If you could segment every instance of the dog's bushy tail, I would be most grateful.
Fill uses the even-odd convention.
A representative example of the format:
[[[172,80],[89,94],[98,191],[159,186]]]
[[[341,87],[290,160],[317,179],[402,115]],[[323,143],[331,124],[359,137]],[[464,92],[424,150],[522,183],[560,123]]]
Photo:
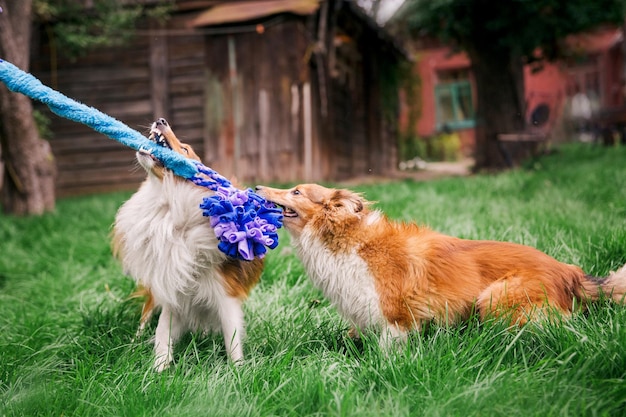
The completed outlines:
[[[626,264],[618,270],[614,272],[612,271],[606,278],[599,278],[587,277],[584,279],[582,284],[585,295],[592,300],[597,300],[602,296],[607,297],[615,301],[626,304]]]

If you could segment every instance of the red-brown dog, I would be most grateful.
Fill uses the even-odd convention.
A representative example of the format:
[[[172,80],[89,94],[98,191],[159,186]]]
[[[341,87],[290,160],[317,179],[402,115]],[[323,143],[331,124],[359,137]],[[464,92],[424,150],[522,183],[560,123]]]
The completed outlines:
[[[550,309],[566,315],[571,314],[574,299],[583,303],[597,299],[603,293],[621,302],[626,292],[626,265],[605,279],[595,279],[585,274],[579,267],[562,263],[534,248],[518,244],[494,241],[468,240],[447,236],[417,225],[391,222],[379,211],[369,209],[370,204],[358,194],[344,189],[330,189],[314,184],[305,184],[286,190],[257,186],[258,194],[283,208],[284,224],[311,279],[346,319],[359,329],[375,328],[382,330],[380,343],[385,344],[394,339],[405,339],[408,331],[420,328],[424,322],[435,321],[447,323],[468,317],[474,305],[481,316],[510,314],[513,321],[524,323],[530,319],[545,317]]]

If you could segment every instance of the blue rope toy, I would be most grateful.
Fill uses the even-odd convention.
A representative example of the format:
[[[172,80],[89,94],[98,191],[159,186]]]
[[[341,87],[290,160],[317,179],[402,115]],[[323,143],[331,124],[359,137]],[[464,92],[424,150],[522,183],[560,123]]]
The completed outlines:
[[[255,193],[252,189],[240,190],[234,187],[229,180],[199,162],[187,158],[163,146],[156,144],[118,120],[101,112],[94,108],[78,102],[42,84],[40,80],[4,60],[0,59],[0,79],[11,91],[23,94],[47,105],[53,113],[73,121],[81,123],[135,150],[147,149],[175,174],[188,180],[199,186],[203,186],[215,192],[213,196],[204,198],[199,207],[203,210],[203,215],[208,217],[219,241],[218,248],[228,256],[248,261],[265,255],[267,248],[274,249],[278,244],[277,228],[282,227],[282,214],[281,210]]]

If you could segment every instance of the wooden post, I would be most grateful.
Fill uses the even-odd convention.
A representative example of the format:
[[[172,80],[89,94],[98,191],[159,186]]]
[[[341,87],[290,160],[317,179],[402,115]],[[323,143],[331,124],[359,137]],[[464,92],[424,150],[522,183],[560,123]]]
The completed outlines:
[[[310,83],[306,82],[303,86],[303,110],[304,144],[304,178],[307,182],[313,180],[312,175],[313,160],[312,155],[313,150],[312,141],[312,113],[311,92]]]
[[[270,106],[268,92],[264,89],[259,90],[259,120],[260,124],[259,145],[259,176],[261,180],[269,180],[268,151],[268,136],[270,120]]]
[[[168,50],[167,45],[167,38],[162,34],[162,30],[151,30],[150,37],[150,67],[151,75],[150,79],[151,85],[151,103],[153,115],[153,121],[162,116],[169,120],[170,116],[169,101],[168,62],[167,54]]]
[[[235,41],[234,37],[232,35],[228,37],[228,49],[229,69],[229,73],[231,88],[233,112],[234,146],[233,171],[235,176],[239,176],[238,168],[240,160],[240,156],[241,152],[240,145],[241,140],[240,136],[241,120],[241,112],[238,87],[238,78]]]
[[[298,171],[295,175],[301,179],[303,175],[303,168],[302,164],[303,160],[303,144],[300,142],[302,137],[300,132],[301,120],[300,88],[298,84],[294,82],[291,86],[290,92],[291,100],[290,112],[291,116],[290,128],[290,139],[298,145],[293,147],[293,151],[292,162],[298,165]]]

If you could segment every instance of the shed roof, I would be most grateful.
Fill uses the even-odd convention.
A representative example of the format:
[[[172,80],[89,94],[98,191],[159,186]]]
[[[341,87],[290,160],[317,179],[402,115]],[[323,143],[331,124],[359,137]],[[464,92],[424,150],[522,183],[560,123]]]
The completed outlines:
[[[613,27],[601,27],[594,30],[577,34],[571,35],[566,38],[566,46],[575,51],[583,51],[587,53],[599,53],[607,51],[619,45],[623,40],[623,33],[621,28]]]
[[[292,13],[302,15],[309,15],[315,12],[319,7],[319,0],[258,0],[253,1],[219,4],[202,12],[189,23],[191,27],[198,27],[241,22],[261,18],[275,14],[282,13]]]
[[[290,13],[305,16],[315,14],[320,7],[320,3],[327,0],[241,0],[231,1],[221,1],[209,2],[210,6],[193,17],[186,25],[195,28],[223,25],[237,25],[251,20],[260,19],[282,13]],[[344,0],[339,3],[347,8],[350,13],[365,24],[367,28],[373,31],[382,42],[390,45],[394,54],[402,59],[410,60],[410,56],[399,42],[369,16],[352,0]]]

